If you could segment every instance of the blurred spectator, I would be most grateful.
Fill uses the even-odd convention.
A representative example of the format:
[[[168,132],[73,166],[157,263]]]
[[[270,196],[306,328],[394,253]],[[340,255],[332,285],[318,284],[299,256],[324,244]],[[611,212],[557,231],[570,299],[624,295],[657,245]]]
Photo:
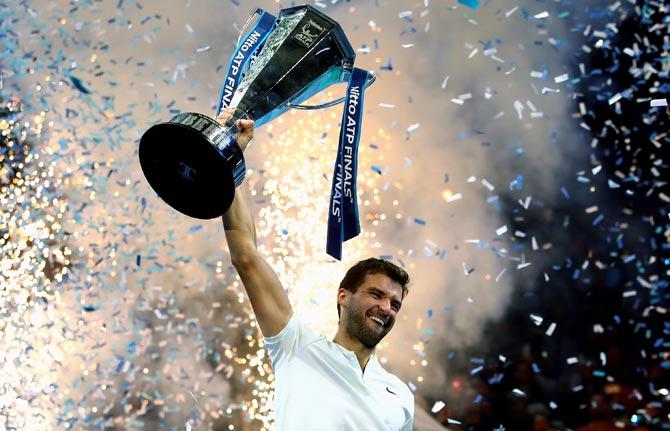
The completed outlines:
[[[591,399],[589,410],[589,412],[591,419],[589,423],[576,429],[576,431],[618,431],[621,429],[614,425],[611,408],[602,394],[595,394]]]
[[[528,414],[532,421],[532,431],[554,431],[557,429],[549,422],[549,410],[544,404],[540,403],[534,403],[528,406]]]

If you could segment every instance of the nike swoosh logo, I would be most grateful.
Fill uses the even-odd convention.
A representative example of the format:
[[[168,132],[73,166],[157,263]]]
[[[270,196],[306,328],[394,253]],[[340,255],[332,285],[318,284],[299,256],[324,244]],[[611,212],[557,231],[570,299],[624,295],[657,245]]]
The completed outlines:
[[[387,385],[386,389],[388,392],[396,396],[398,396],[397,394],[390,390],[388,386]]]

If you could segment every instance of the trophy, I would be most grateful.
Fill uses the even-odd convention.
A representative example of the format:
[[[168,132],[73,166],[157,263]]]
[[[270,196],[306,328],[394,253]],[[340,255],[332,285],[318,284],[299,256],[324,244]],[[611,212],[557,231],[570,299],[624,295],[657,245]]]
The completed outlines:
[[[139,158],[143,172],[150,185],[161,198],[179,212],[195,218],[208,219],[223,215],[232,203],[236,187],[242,183],[246,169],[243,154],[235,139],[238,131],[236,123],[239,118],[253,119],[257,128],[292,108],[301,109],[318,109],[328,107],[350,99],[355,110],[362,111],[362,91],[374,81],[374,76],[365,71],[356,88],[348,92],[346,97],[316,106],[308,106],[300,104],[332,84],[348,82],[351,90],[353,76],[362,69],[353,68],[355,53],[338,23],[313,7],[307,5],[283,9],[277,18],[257,8],[245,26],[257,17],[255,27],[241,38],[231,59],[227,76],[224,81],[218,112],[224,107],[235,107],[234,115],[223,125],[205,115],[187,112],[176,115],[169,121],[152,126],[140,137]],[[344,201],[353,191],[344,189],[351,180],[351,173],[344,171],[350,166],[351,151],[344,152],[342,145],[358,144],[359,130],[348,130],[355,136],[340,139],[340,147],[333,188]],[[341,216],[346,213],[346,208],[334,208],[340,201],[331,202],[331,208],[341,226],[346,225]],[[349,236],[341,233],[346,226],[333,231],[336,239]],[[349,212],[357,217],[353,228],[358,228],[357,207]],[[347,205],[355,204],[355,192],[353,199]],[[343,117],[343,128],[347,125]]]

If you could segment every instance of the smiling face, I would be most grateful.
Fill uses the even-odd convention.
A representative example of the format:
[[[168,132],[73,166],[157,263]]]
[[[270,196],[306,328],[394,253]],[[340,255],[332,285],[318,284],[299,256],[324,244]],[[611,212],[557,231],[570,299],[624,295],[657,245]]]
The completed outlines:
[[[402,286],[383,273],[365,274],[362,284],[357,289],[355,293],[342,288],[338,290],[338,303],[341,307],[340,325],[352,339],[359,340],[366,348],[373,349],[393,327],[397,314],[401,307],[403,296]]]

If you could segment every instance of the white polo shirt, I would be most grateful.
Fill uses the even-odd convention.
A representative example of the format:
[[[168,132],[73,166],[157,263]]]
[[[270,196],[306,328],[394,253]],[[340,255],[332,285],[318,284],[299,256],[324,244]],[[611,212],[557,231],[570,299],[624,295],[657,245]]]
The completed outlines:
[[[351,431],[357,430],[364,431],[411,431],[414,411],[414,398],[412,392],[399,378],[383,369],[373,354],[363,372],[354,352],[350,351],[321,335],[317,335],[304,325],[294,313],[286,326],[276,336],[264,338],[271,360],[276,379],[274,406],[276,431]]]

